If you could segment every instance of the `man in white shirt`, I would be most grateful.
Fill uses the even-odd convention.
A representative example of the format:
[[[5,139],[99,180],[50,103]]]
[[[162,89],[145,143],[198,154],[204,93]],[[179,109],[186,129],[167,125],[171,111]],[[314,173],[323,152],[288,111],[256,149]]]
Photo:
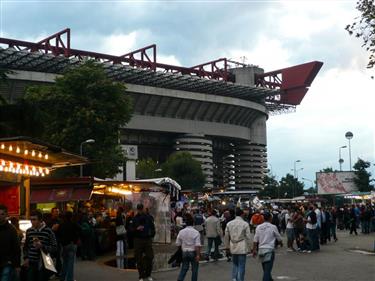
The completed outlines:
[[[219,244],[221,233],[221,227],[219,218],[216,217],[216,211],[214,210],[210,210],[209,212],[209,216],[204,223],[205,228],[206,232],[206,236],[208,241],[206,256],[206,260],[208,261],[210,257],[210,255],[213,243],[215,244],[214,255],[214,260],[217,260],[219,255]]]
[[[314,206],[310,206],[309,211],[307,214],[307,219],[306,224],[307,234],[310,244],[310,248],[309,253],[312,251],[321,249],[320,248],[319,241],[319,232],[318,234],[319,229],[318,224],[319,226],[319,221],[316,210],[314,210]],[[320,215],[320,210],[319,213]]]
[[[265,222],[257,227],[256,230],[253,242],[253,256],[255,257],[258,253],[262,263],[263,273],[263,281],[273,281],[271,274],[275,256],[275,247],[277,240],[282,247],[282,239],[278,230],[275,225],[271,224],[272,218],[272,214],[267,212],[263,214]]]
[[[295,251],[294,246],[293,248],[293,243],[295,239],[295,235],[294,228],[293,219],[294,213],[290,207],[285,215],[286,232],[287,236],[287,243],[288,251]]]
[[[225,248],[231,252],[232,256],[233,267],[232,272],[232,281],[244,281],[246,260],[246,254],[250,251],[251,243],[250,228],[248,223],[244,220],[245,214],[240,208],[236,208],[236,218],[228,223],[225,230],[225,239],[224,237],[225,244]]]
[[[191,214],[187,213],[185,216],[186,228],[182,229],[179,233],[176,240],[176,245],[181,247],[182,251],[182,264],[180,272],[178,277],[178,281],[183,281],[189,268],[190,263],[192,266],[192,274],[191,281],[198,281],[198,274],[200,254],[201,247],[200,238],[200,233],[194,229],[193,224],[194,224],[194,220]]]

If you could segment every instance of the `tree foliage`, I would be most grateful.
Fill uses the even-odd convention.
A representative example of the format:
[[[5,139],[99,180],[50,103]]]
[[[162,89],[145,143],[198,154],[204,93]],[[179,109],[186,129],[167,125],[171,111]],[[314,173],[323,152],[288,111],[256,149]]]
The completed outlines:
[[[329,167],[325,168],[321,170],[320,171],[320,172],[325,173],[332,173],[336,171],[338,170],[336,170],[334,171],[332,167]]]
[[[136,168],[136,177],[139,179],[145,179],[156,178],[162,176],[162,169],[159,168],[157,163],[152,159],[149,158],[138,161]]]
[[[270,174],[269,174],[264,177],[264,189],[262,189],[259,193],[260,198],[270,197],[271,199],[278,198],[280,197],[279,188],[279,184],[274,175]]]
[[[371,173],[366,170],[367,169],[371,166],[371,163],[363,160],[359,158],[358,160],[353,167],[354,168],[356,177],[354,178],[354,182],[358,188],[358,190],[362,192],[366,192],[371,191],[374,187],[374,186],[370,184],[370,181]]]
[[[112,177],[118,172],[118,168],[123,162],[124,157],[118,142],[118,133],[119,127],[124,125],[131,119],[131,103],[129,98],[125,93],[126,88],[124,84],[108,79],[102,67],[91,60],[82,65],[67,72],[61,77],[57,78],[55,84],[30,87],[24,97],[18,104],[28,111],[29,117],[25,122],[32,120],[33,131],[29,134],[77,153],[80,153],[80,144],[88,139],[95,139],[95,143],[83,145],[84,155],[89,157],[93,161],[92,174],[98,177]]]
[[[289,174],[288,174],[280,180],[280,187],[279,185],[280,191],[280,198],[290,198],[298,196],[302,196],[304,192],[304,183],[299,181],[293,175]]]
[[[202,171],[201,166],[199,162],[193,158],[191,154],[187,152],[177,152],[168,157],[167,162],[163,163],[161,167],[163,176],[167,176],[177,181],[181,185],[182,189],[191,189],[194,191],[200,191],[205,183],[205,177]]]
[[[374,0],[358,0],[356,8],[361,14],[352,24],[347,25],[345,29],[347,30],[350,35],[353,35],[358,38],[362,38],[363,43],[362,45],[366,50],[366,51],[370,52],[369,61],[367,67],[370,68],[374,67],[375,63],[375,5]]]

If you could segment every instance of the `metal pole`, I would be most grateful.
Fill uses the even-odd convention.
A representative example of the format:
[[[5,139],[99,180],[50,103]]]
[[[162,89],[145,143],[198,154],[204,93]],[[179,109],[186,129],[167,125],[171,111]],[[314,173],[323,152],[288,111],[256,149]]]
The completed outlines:
[[[350,138],[348,139],[349,143],[349,157],[350,171],[352,171],[351,156],[351,145]]]
[[[80,145],[80,153],[81,157],[83,155],[82,146],[83,148],[83,143],[84,143],[86,142],[82,142]],[[80,177],[84,176],[83,175],[83,166],[81,163],[80,168]]]
[[[339,149],[339,159],[340,171],[342,171],[342,167],[341,156],[341,146]]]

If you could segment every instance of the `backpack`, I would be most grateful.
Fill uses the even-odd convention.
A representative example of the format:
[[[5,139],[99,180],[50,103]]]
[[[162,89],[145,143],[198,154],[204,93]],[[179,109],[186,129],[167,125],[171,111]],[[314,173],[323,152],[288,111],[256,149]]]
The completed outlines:
[[[312,224],[316,224],[317,222],[317,216],[315,212],[313,211],[312,210],[309,214],[310,219],[311,219],[310,223]]]

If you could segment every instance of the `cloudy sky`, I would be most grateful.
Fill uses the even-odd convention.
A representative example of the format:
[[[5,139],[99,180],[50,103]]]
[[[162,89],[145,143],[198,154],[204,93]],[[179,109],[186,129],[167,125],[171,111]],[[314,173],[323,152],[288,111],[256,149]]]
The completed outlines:
[[[349,36],[344,28],[358,15],[355,6],[356,0],[346,1],[333,0],[297,1],[94,1],[22,1],[0,0],[0,31],[2,37],[36,41],[67,27],[72,29],[72,48],[82,49],[119,55],[135,49],[155,43],[158,47],[158,62],[189,66],[224,57],[248,63],[258,65],[268,71],[316,60],[323,61],[324,65],[308,93],[295,113],[270,117],[268,123],[268,147],[270,167],[278,179],[291,172],[295,160],[302,160],[297,166],[300,178],[315,179],[315,172],[326,167],[338,168],[339,147],[348,144],[345,134],[348,130],[353,132],[352,147],[352,163],[359,157],[374,164],[374,111],[375,79],[370,78],[375,71],[366,69],[368,55],[361,47],[361,41]],[[345,170],[349,169],[348,149],[342,149]],[[306,179],[305,183],[308,188],[312,184]]]

